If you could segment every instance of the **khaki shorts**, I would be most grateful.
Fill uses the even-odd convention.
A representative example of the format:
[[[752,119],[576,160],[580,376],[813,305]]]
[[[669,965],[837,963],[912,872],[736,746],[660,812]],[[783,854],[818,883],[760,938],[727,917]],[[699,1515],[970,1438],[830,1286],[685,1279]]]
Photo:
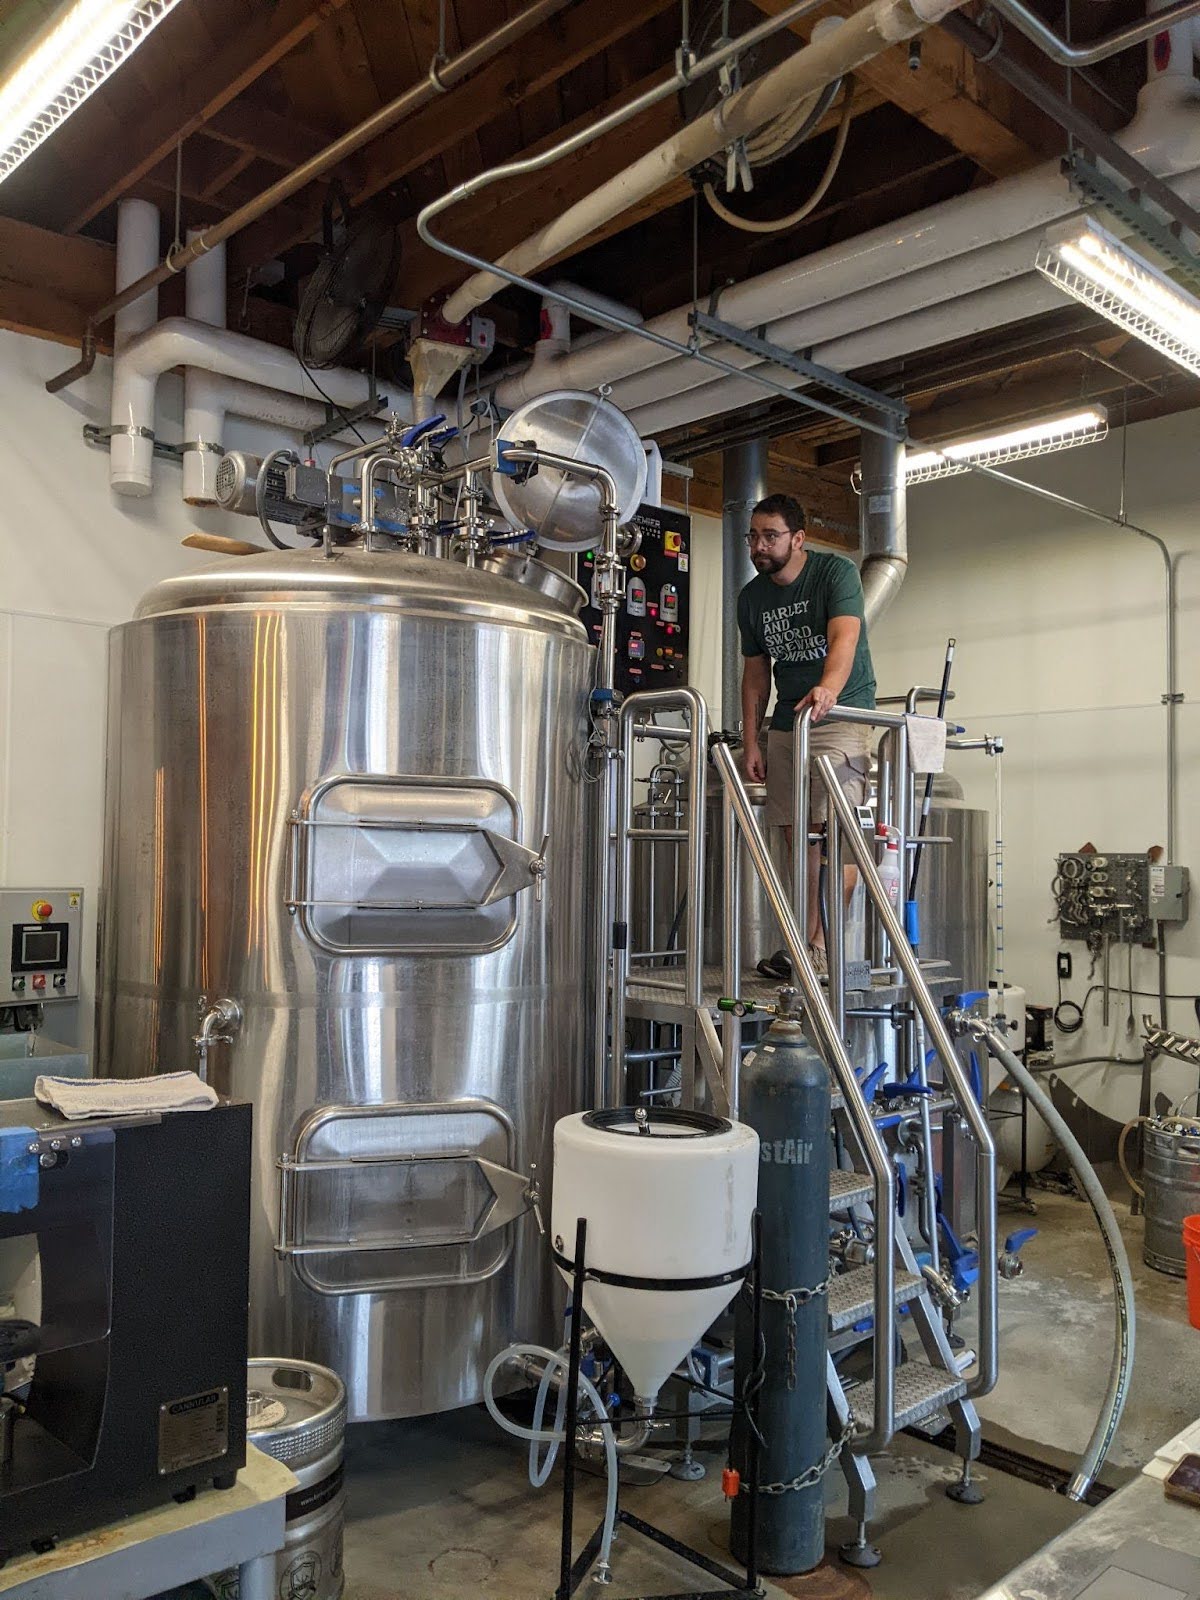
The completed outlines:
[[[822,722],[810,729],[810,756],[830,754],[845,792],[852,805],[862,805],[867,801],[872,747],[875,730],[864,724]],[[766,762],[767,802],[765,820],[768,826],[791,826],[793,818],[794,735],[772,729],[768,731]],[[825,822],[828,810],[828,796],[820,779],[813,773],[810,783],[810,823],[817,827]]]

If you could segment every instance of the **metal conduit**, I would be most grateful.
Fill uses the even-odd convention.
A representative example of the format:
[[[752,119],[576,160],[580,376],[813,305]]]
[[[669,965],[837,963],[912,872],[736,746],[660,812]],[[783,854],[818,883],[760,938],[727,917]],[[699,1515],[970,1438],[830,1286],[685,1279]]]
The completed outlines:
[[[994,1386],[998,1372],[998,1260],[996,1238],[995,1153],[987,1118],[974,1095],[946,1025],[921,973],[919,961],[907,940],[905,930],[882,885],[870,847],[837,778],[831,757],[819,754],[815,764],[828,792],[831,820],[836,813],[845,842],[892,945],[893,956],[901,970],[930,1041],[942,1065],[945,1080],[957,1100],[959,1113],[967,1124],[977,1146],[976,1201],[979,1266],[978,1371],[967,1387],[969,1396],[986,1395]]]
[[[895,1429],[895,1176],[891,1162],[856,1079],[846,1046],[835,1025],[828,1001],[791,908],[786,891],[770,856],[730,749],[724,742],[714,744],[711,758],[731,804],[750,858],[781,928],[815,1045],[833,1074],[875,1186],[874,1338],[873,1347],[875,1411],[872,1429],[850,1441],[856,1453],[875,1453],[887,1446]]]
[[[1160,32],[1200,14],[1200,0],[1180,0],[1158,12],[1119,28],[1093,41],[1077,45],[1071,44],[1019,0],[991,0],[993,9],[1033,42],[1053,61],[1066,67],[1088,67],[1143,42]]]

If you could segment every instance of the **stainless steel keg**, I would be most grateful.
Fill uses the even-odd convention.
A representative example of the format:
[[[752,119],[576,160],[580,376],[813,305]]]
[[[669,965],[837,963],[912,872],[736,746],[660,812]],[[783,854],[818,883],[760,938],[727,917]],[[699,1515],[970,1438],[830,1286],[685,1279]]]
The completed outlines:
[[[286,1498],[285,1546],[277,1553],[274,1592],[283,1600],[341,1600],[345,1582],[342,1560],[345,1504],[343,1473],[344,1439],[347,1407],[345,1386],[334,1372],[312,1363],[258,1357],[248,1363],[247,1421],[249,1441],[259,1450],[285,1463],[298,1478],[298,1485]],[[236,1572],[228,1572],[213,1581],[219,1600],[238,1600],[239,1586]]]
[[[1143,1171],[1145,1227],[1142,1258],[1154,1269],[1182,1278],[1186,1272],[1186,1255],[1182,1237],[1183,1218],[1200,1213],[1200,1126],[1195,1119],[1179,1116],[1178,1108],[1172,1115],[1147,1121],[1143,1126]]]

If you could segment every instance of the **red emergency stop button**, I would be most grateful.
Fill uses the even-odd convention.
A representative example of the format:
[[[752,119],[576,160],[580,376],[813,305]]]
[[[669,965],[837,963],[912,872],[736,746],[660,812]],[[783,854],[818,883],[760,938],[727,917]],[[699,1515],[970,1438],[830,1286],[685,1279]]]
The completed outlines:
[[[35,973],[32,978],[32,988],[35,992],[44,991],[46,987],[46,975],[43,973]]]
[[[43,921],[49,919],[53,912],[53,905],[47,901],[43,899],[34,902],[32,906],[32,914],[35,919]]]

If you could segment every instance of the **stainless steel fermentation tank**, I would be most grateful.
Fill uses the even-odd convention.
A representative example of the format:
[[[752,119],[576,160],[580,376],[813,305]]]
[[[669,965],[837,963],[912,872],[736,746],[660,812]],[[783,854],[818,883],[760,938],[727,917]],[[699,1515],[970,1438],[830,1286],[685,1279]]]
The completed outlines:
[[[584,949],[589,787],[580,770],[595,655],[569,605],[494,573],[411,554],[276,553],[216,565],[157,587],[113,636],[98,1055],[101,1073],[124,1076],[191,1067],[201,1007],[226,996],[241,1006],[241,1026],[207,1058],[215,1087],[255,1104],[250,1351],[329,1365],[346,1381],[351,1420],[425,1413],[478,1401],[486,1360],[514,1338],[558,1343],[550,1260],[527,1204],[530,1169],[547,1184],[554,1122],[584,1105],[589,1016]]]

